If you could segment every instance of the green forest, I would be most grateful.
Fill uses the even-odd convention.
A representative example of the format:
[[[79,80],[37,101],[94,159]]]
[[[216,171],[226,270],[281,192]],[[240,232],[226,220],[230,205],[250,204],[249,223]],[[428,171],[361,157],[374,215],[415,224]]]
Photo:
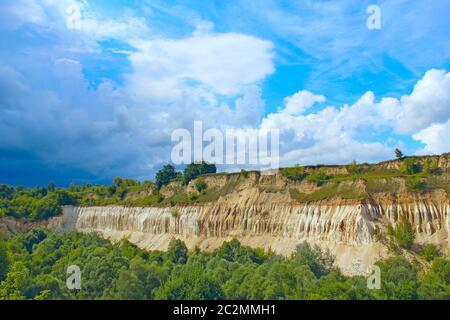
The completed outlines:
[[[184,185],[201,175],[212,174],[216,172],[216,166],[202,162],[187,165],[183,172],[177,172],[173,166],[169,165],[164,166],[156,175],[156,183],[149,181],[139,181],[134,179],[115,177],[110,185],[95,185],[88,183],[82,185],[70,184],[68,188],[62,188],[51,182],[45,187],[26,188],[20,185],[14,187],[4,184],[0,184],[0,218],[7,216],[19,219],[26,219],[30,221],[46,220],[61,213],[61,205],[110,205],[117,204],[134,206],[165,205],[172,205],[186,201],[192,201],[187,197],[181,197],[177,195],[166,199],[160,194],[159,189],[173,180],[178,180]],[[200,183],[199,189],[203,188]]]
[[[367,289],[367,279],[362,276],[347,277],[333,267],[334,256],[328,252],[304,243],[299,245],[290,257],[278,256],[272,252],[243,246],[236,240],[228,241],[212,252],[204,252],[197,249],[188,251],[183,241],[172,239],[167,251],[146,251],[138,248],[126,240],[114,244],[93,234],[70,233],[56,234],[42,228],[35,228],[27,233],[19,234],[9,240],[0,240],[0,299],[225,299],[409,299],[450,299],[450,261],[435,255],[429,255],[427,263],[417,261],[411,262],[402,256],[395,256],[377,263],[381,271],[381,289]],[[69,290],[66,285],[67,269],[69,265],[78,265],[81,271],[81,290]]]

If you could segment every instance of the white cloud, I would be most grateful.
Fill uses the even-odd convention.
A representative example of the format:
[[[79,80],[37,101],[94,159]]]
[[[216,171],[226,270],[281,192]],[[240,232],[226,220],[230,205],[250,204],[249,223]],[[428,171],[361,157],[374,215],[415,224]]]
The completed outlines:
[[[361,132],[368,129],[372,123],[370,111],[373,110],[373,94],[369,92],[362,96],[355,104],[338,109],[333,106],[329,106],[317,112],[304,115],[294,115],[284,111],[292,100],[286,99],[286,106],[277,113],[271,114],[262,120],[261,129],[278,129],[281,133],[281,165],[328,163],[346,163],[354,159],[361,161],[375,161],[388,158],[391,152],[390,148],[379,142],[359,142],[357,139]],[[301,95],[296,95],[296,103],[309,108],[316,102],[323,102],[325,98],[303,90]],[[315,99],[310,97],[321,97]]]
[[[408,96],[404,95],[401,99],[401,111],[398,115],[396,129],[401,133],[414,133],[434,123],[441,123],[450,118],[450,74],[443,70],[439,70],[431,69],[425,73],[424,77],[418,81],[414,88],[412,93]]]
[[[282,149],[285,153],[281,162],[285,164],[300,163],[334,162],[341,163],[356,159],[360,161],[375,161],[389,158],[392,153],[391,141],[379,142],[370,141],[371,136],[392,130],[402,133],[413,133],[413,138],[422,142],[427,146],[420,153],[441,153],[450,151],[450,140],[445,137],[450,136],[450,74],[443,70],[429,70],[415,86],[411,94],[403,96],[400,100],[387,96],[377,103],[373,92],[367,92],[352,105],[345,105],[339,109],[333,106],[329,106],[314,113],[302,114],[317,102],[323,102],[326,98],[314,94],[308,91],[301,91],[292,96],[285,99],[285,106],[276,113],[269,114],[262,120],[261,127],[265,129],[275,128],[281,130]]]
[[[235,103],[236,123],[237,123],[244,127],[249,126],[253,127],[259,124],[264,111],[265,101],[261,97],[261,89],[256,86],[252,86],[245,89],[243,96],[236,99]]]
[[[450,151],[450,119],[446,123],[440,124],[434,124],[424,129],[413,135],[414,139],[422,142],[426,146],[417,152],[419,154],[439,154]]]
[[[150,31],[146,24],[145,20],[142,18],[136,17],[130,14],[120,19],[114,20],[98,17],[94,15],[85,15],[80,21],[80,32],[83,32],[86,36],[91,38],[95,41],[110,38],[126,41],[131,38],[138,39],[150,33]]]
[[[185,90],[194,87],[200,87],[212,93],[231,96],[241,93],[244,88],[263,79],[274,71],[273,58],[273,43],[248,35],[232,33],[212,33],[191,36],[187,38],[179,39],[135,40],[129,43],[138,50],[129,57],[135,71],[131,80],[138,91],[142,93],[150,93],[157,96],[178,96]]]
[[[284,99],[285,107],[282,112],[288,114],[294,115],[301,114],[314,104],[314,103],[319,102],[325,102],[325,97],[321,95],[315,95],[308,91],[304,90],[298,92],[291,96]]]
[[[23,24],[28,22],[33,23],[39,24],[44,23],[47,19],[44,9],[39,5],[38,1],[32,0],[16,0],[12,1],[0,1],[0,18],[0,26],[6,28],[10,29],[14,29],[19,27]]]

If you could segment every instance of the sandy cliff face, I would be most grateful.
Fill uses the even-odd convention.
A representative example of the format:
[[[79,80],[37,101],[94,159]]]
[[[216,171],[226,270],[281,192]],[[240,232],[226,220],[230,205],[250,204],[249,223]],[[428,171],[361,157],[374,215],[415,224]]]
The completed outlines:
[[[415,226],[419,242],[432,242],[440,245],[445,251],[448,246],[448,204],[446,199],[414,199],[405,203],[369,203],[345,201],[321,202],[302,204],[286,204],[268,201],[270,197],[265,196],[265,201],[252,202],[248,199],[238,202],[220,202],[203,205],[165,208],[151,207],[144,208],[115,206],[101,207],[63,207],[64,216],[51,220],[49,227],[59,231],[77,230],[84,232],[96,232],[108,239],[115,240],[126,238],[143,248],[165,250],[172,237],[181,238],[191,250],[197,246],[201,249],[210,250],[220,246],[224,241],[236,238],[244,244],[256,247],[270,248],[280,254],[288,255],[294,250],[296,245],[304,241],[330,248],[336,253],[338,266],[347,273],[364,273],[369,265],[388,254],[383,245],[377,241],[376,233],[386,225],[388,221],[395,224],[401,216],[406,215]]]
[[[246,245],[271,249],[280,254],[289,255],[299,243],[305,241],[332,249],[336,256],[336,263],[346,274],[363,274],[372,263],[388,254],[388,250],[379,240],[379,234],[384,233],[388,224],[395,224],[405,215],[415,228],[418,243],[434,243],[440,246],[444,253],[448,253],[450,223],[449,217],[448,176],[450,154],[431,157],[445,173],[434,180],[441,186],[424,193],[409,193],[406,187],[405,179],[394,177],[387,179],[382,178],[370,184],[361,179],[340,182],[324,200],[310,200],[314,198],[296,198],[293,194],[311,195],[324,190],[314,183],[306,181],[291,181],[279,172],[274,175],[262,175],[257,172],[249,172],[244,175],[236,174],[223,174],[203,176],[213,200],[193,205],[166,207],[126,207],[118,206],[96,207],[64,207],[64,216],[51,219],[49,227],[59,231],[77,230],[84,232],[96,232],[111,240],[126,238],[143,248],[165,250],[172,237],[181,238],[191,250],[197,246],[201,249],[211,250],[221,245],[224,241],[236,238]],[[162,188],[161,192],[166,198],[180,192],[188,193],[196,191],[193,180],[188,186],[183,187],[176,181]],[[320,167],[330,174],[346,174],[345,166]],[[396,169],[401,165],[401,161],[395,160],[374,165],[381,168]],[[345,199],[345,190],[351,190],[352,197]],[[427,159],[418,158],[422,163]]]

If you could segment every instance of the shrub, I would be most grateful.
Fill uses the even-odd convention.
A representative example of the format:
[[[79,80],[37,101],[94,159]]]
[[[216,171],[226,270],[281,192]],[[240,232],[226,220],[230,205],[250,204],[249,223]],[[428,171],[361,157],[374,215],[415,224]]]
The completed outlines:
[[[388,231],[389,235],[393,237],[396,241],[399,246],[406,249],[410,248],[414,242],[416,235],[413,226],[409,221],[405,215],[399,221],[395,228],[391,225],[388,226]]]
[[[193,192],[189,194],[189,199],[190,201],[194,201],[198,200],[199,196],[197,193]]]
[[[424,182],[418,177],[408,177],[406,181],[406,185],[408,190],[412,192],[419,192],[424,191],[426,186]]]
[[[148,197],[147,197],[140,199],[127,201],[127,204],[131,205],[142,206],[150,206],[155,204],[160,203],[164,200],[163,196],[160,193],[156,192],[155,193]]]
[[[349,173],[349,174],[354,175],[360,174],[362,171],[362,170],[361,166],[357,164],[355,160],[353,160],[348,166],[347,164],[347,169]]]
[[[424,172],[428,174],[440,175],[442,172],[442,170],[438,167],[436,162],[435,162],[430,158],[428,158],[425,163],[423,169]]]
[[[326,182],[329,178],[329,176],[322,170],[315,170],[306,177],[306,178],[308,181],[316,183],[317,185],[321,185]]]
[[[430,262],[440,255],[439,249],[436,245],[432,244],[427,244],[423,246],[420,253],[421,257]]]
[[[207,186],[206,182],[202,178],[198,178],[195,182],[195,186],[197,190],[197,191],[201,193],[202,191],[206,190]]]
[[[414,174],[418,173],[422,171],[422,169],[421,165],[415,162],[413,158],[407,158],[405,159],[404,159],[400,169],[401,171],[402,172],[406,174]]]
[[[290,168],[283,168],[281,171],[282,174],[286,177],[291,180],[298,181],[302,181],[307,175],[307,174],[304,167],[292,167]]]
[[[170,210],[170,212],[172,216],[172,217],[177,218],[180,216],[180,213],[178,208],[172,207]]]

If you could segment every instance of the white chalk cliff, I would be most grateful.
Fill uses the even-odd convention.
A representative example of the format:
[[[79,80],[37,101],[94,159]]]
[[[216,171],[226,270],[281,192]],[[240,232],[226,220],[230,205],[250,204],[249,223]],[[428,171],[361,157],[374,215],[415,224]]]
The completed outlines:
[[[296,245],[304,241],[332,249],[336,256],[336,264],[347,274],[365,273],[368,267],[377,260],[388,255],[387,248],[377,239],[377,234],[389,223],[396,224],[400,216],[406,216],[415,227],[418,243],[431,242],[439,245],[445,252],[448,248],[449,218],[449,202],[445,192],[437,191],[431,194],[417,195],[405,195],[393,198],[385,197],[369,200],[348,200],[336,199],[299,203],[292,200],[286,187],[275,181],[283,177],[256,177],[238,178],[244,181],[232,192],[213,202],[185,206],[163,207],[133,207],[115,206],[93,207],[77,207],[67,206],[63,208],[63,216],[54,218],[49,222],[49,227],[57,231],[68,231],[95,232],[106,238],[114,241],[126,238],[143,248],[154,250],[165,250],[171,238],[175,237],[183,240],[190,249],[197,247],[206,250],[211,250],[221,245],[224,241],[236,238],[244,244],[254,247],[270,248],[279,254],[288,255],[293,251]],[[281,189],[269,190],[260,187],[266,185],[267,180]],[[212,185],[221,179],[215,177],[207,177],[207,184]],[[233,177],[228,176],[220,183],[222,184]]]

